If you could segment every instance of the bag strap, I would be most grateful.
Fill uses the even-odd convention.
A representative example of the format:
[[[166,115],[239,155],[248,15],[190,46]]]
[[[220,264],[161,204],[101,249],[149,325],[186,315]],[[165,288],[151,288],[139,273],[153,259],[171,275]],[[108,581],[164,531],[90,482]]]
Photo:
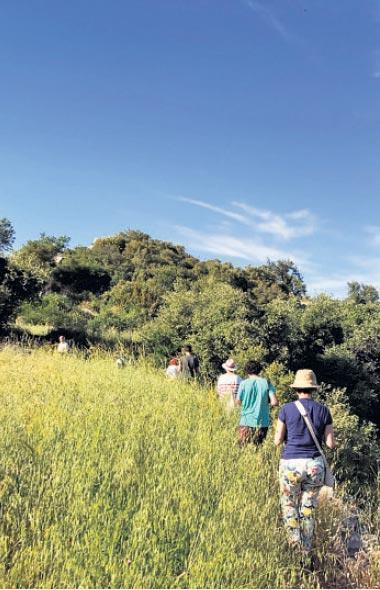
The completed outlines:
[[[304,420],[311,435],[316,446],[322,457],[324,464],[327,465],[327,461],[325,455],[317,438],[312,424],[307,411],[303,404],[298,400],[294,402],[298,410],[304,419]]]

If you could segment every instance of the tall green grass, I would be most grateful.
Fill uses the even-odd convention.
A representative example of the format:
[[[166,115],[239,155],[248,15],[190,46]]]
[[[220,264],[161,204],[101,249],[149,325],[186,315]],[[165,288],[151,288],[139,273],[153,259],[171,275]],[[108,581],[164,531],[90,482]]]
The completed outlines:
[[[298,556],[288,551],[279,514],[277,479],[278,458],[270,436],[260,450],[239,449],[236,443],[236,415],[226,416],[211,391],[177,382],[167,382],[166,378],[142,363],[118,371],[111,358],[100,355],[89,360],[40,351],[28,354],[19,349],[4,349],[0,355],[0,586],[4,587],[203,588],[333,587],[364,586],[373,583],[367,563],[364,577],[359,571],[349,572],[335,548],[340,511],[339,505],[331,503],[321,507],[317,543],[320,567],[316,574],[306,575],[300,571]]]

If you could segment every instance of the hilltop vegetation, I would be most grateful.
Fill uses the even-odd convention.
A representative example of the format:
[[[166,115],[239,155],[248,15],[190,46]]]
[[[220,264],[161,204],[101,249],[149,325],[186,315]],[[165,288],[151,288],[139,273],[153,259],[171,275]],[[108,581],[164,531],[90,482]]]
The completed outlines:
[[[262,266],[241,268],[215,260],[202,261],[188,254],[183,247],[151,238],[142,232],[129,230],[109,237],[98,238],[88,247],[69,247],[69,237],[42,235],[13,252],[14,231],[9,221],[2,219],[0,223],[0,331],[19,338],[39,331],[52,341],[62,332],[80,346],[100,345],[106,348],[123,349],[150,356],[160,367],[186,341],[191,341],[201,360],[203,380],[214,379],[224,359],[232,355],[241,363],[253,356],[267,365],[277,362],[281,375],[305,366],[315,369],[321,381],[334,387],[345,388],[349,405],[360,418],[380,424],[380,305],[376,289],[369,285],[349,284],[347,299],[338,300],[326,295],[308,298],[306,286],[299,271],[291,261],[270,261]]]
[[[109,356],[96,352],[89,361],[72,354],[64,357],[41,350],[30,353],[22,348],[5,347],[0,353],[0,422],[2,430],[0,460],[0,587],[74,588],[164,587],[175,588],[260,588],[375,587],[380,580],[376,553],[368,554],[363,562],[347,560],[343,550],[340,526],[346,511],[339,502],[322,503],[319,515],[317,538],[318,571],[312,575],[301,574],[297,557],[289,552],[281,524],[277,491],[277,456],[271,435],[257,453],[248,448],[241,450],[236,444],[236,417],[225,414],[211,391],[197,386],[168,381],[143,361],[119,371]],[[379,525],[367,504],[367,510],[373,533]]]

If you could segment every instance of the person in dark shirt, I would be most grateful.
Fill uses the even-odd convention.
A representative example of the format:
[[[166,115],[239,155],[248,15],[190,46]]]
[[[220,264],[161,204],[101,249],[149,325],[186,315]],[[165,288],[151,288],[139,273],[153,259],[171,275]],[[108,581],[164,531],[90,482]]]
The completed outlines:
[[[197,355],[193,354],[191,345],[185,345],[182,349],[182,354],[180,360],[180,374],[182,378],[187,379],[192,379],[197,377],[199,373],[199,361]]]
[[[319,492],[324,482],[324,463],[303,418],[294,402],[286,404],[280,409],[274,443],[278,446],[284,444],[279,469],[281,504],[285,526],[290,544],[300,547],[305,554],[310,556],[312,546],[315,520],[314,515]],[[307,411],[320,446],[324,441],[331,450],[335,446],[331,413],[328,408],[312,399],[313,395],[319,388],[314,372],[308,369],[297,371],[292,388],[296,391],[299,400]]]

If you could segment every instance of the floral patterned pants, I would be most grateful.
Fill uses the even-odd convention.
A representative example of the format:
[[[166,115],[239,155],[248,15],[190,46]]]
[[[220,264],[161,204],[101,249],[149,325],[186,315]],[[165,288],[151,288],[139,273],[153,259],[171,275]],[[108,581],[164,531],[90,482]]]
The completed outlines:
[[[311,551],[312,545],[315,521],[314,514],[317,503],[319,492],[323,484],[324,478],[324,464],[321,456],[314,459],[305,459],[301,458],[293,459],[282,459],[280,462],[279,472],[281,501],[281,505],[285,526],[288,536],[289,542],[293,545],[298,545],[305,551]]]

